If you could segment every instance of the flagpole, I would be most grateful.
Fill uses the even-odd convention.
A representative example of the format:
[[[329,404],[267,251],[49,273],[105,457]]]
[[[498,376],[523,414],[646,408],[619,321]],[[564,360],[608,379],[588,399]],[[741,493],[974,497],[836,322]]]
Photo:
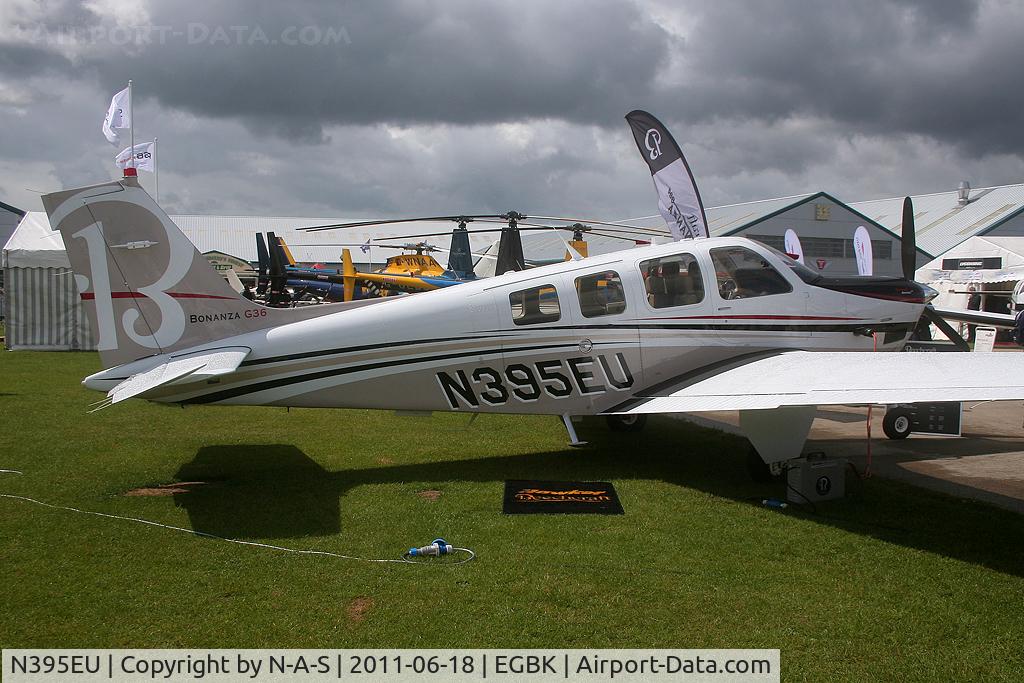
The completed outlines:
[[[130,146],[131,152],[130,156],[131,160],[131,166],[135,168],[134,151],[134,113],[132,97],[132,80],[129,78],[128,85],[128,97],[130,120]]]
[[[156,200],[159,204],[159,161],[158,142],[158,138],[154,136],[153,147],[153,156],[154,168],[155,184]]]

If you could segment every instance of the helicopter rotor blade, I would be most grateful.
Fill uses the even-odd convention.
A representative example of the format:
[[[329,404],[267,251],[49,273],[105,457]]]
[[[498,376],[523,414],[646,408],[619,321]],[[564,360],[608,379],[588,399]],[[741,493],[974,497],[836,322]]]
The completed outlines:
[[[655,237],[670,237],[669,233],[659,231],[649,228],[640,228],[635,228],[620,229],[612,228],[602,228],[602,233],[617,233],[642,236]],[[579,222],[569,225],[547,225],[539,223],[526,221],[518,221],[518,225],[537,228],[555,229],[573,231],[577,229],[581,229],[586,232],[594,232],[589,224]],[[485,223],[497,223],[502,222],[483,219],[478,222]]]
[[[575,223],[601,225],[615,227],[628,228],[634,230],[650,230],[665,235],[671,234],[666,230],[661,230],[647,226],[632,226],[624,223],[603,221],[594,219],[574,218],[543,216],[535,216],[529,217],[536,220],[573,222]]]
[[[297,230],[312,232],[324,230],[337,229],[415,222],[439,221],[452,222],[470,222],[484,218],[502,218],[507,214],[484,214],[482,215],[455,215],[392,219],[386,219],[340,223],[297,228]]]

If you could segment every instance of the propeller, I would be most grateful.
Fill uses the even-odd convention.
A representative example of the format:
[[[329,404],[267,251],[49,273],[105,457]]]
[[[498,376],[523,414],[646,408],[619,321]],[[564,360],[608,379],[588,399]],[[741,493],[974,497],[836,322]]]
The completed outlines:
[[[912,199],[908,196],[904,199],[902,215],[901,255],[903,275],[907,279],[913,281],[916,269],[916,240],[915,219]]]
[[[902,215],[901,238],[901,259],[904,278],[910,281],[914,281],[916,268],[916,240],[915,219],[912,199],[908,195],[904,200]],[[962,351],[970,351],[970,346],[957,331],[943,318],[935,311],[931,304],[927,304],[922,312],[922,317],[934,325],[951,341]]]

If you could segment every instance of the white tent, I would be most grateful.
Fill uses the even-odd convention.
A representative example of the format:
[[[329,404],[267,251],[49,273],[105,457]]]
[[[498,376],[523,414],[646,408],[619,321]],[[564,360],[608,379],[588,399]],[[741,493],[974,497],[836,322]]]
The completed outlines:
[[[961,243],[916,271],[915,279],[930,286],[940,292],[934,303],[941,308],[968,309],[969,291],[988,292],[1015,292],[1013,304],[1024,303],[1016,300],[1018,290],[1009,284],[1024,281],[1024,237],[996,237],[974,236]]]
[[[1024,280],[1024,237],[994,237],[976,236],[968,239],[916,271],[916,280],[925,283],[948,281],[958,283],[991,283]]]
[[[60,350],[87,350],[95,347],[89,327],[88,319],[83,310],[60,234],[51,229],[45,212],[30,212],[25,215],[4,247],[2,257],[4,272],[5,295],[3,304],[6,330],[5,344],[8,349]]]

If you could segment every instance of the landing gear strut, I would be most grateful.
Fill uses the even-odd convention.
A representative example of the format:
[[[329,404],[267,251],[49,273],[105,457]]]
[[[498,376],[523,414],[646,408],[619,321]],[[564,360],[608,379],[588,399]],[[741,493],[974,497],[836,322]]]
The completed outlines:
[[[759,483],[767,483],[779,480],[783,472],[782,463],[774,462],[770,464],[765,462],[755,447],[750,445],[746,458],[746,468],[752,480]]]

